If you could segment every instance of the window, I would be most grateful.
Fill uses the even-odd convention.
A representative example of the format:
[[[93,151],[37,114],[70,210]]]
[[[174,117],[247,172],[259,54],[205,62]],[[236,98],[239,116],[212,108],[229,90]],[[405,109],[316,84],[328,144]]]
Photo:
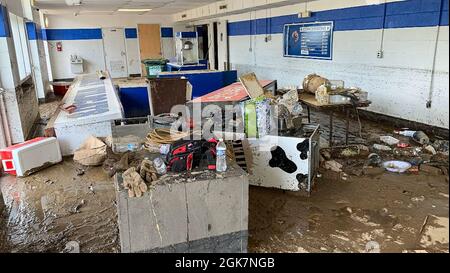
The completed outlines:
[[[19,72],[20,80],[23,80],[31,74],[31,67],[30,56],[28,47],[28,43],[25,25],[24,19],[21,17],[14,15],[16,14],[9,13],[11,28],[15,49],[16,56],[18,67]]]

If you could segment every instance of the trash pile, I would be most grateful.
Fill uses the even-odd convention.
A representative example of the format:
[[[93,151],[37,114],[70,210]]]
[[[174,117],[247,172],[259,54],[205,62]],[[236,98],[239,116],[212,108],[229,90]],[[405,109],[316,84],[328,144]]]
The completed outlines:
[[[448,175],[449,153],[449,141],[440,139],[431,140],[427,134],[422,131],[416,131],[405,129],[394,131],[392,135],[381,135],[371,134],[367,140],[367,145],[353,145],[321,149],[321,167],[326,170],[339,174],[338,179],[346,180],[348,175],[356,176],[381,174],[387,171],[388,172],[400,174],[415,174],[424,173],[432,175]]]

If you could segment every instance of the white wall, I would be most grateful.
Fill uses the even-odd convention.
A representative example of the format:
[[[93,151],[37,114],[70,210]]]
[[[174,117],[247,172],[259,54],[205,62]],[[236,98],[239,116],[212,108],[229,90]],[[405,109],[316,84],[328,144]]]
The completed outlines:
[[[378,60],[377,53],[381,45],[382,29],[339,31],[334,32],[333,61],[287,58],[283,57],[283,34],[230,36],[230,63],[240,74],[253,71],[261,78],[278,80],[280,87],[291,85],[300,85],[307,74],[316,73],[335,80],[344,80],[347,86],[358,86],[369,92],[369,96],[373,103],[369,110],[378,113],[449,129],[449,31],[448,26],[441,26],[437,54],[433,86],[431,83],[436,36],[438,27],[407,27],[386,29],[383,42],[384,58]],[[304,3],[278,8],[216,18],[214,20],[227,20],[234,22],[252,19],[295,14],[297,12],[304,9]],[[309,9],[314,12],[347,7],[367,5],[367,1],[360,0],[342,1],[321,0],[308,3]],[[426,105],[430,88],[433,90],[432,106],[429,110]],[[271,36],[270,42],[265,41],[266,36]],[[428,1],[423,1],[424,6]]]
[[[70,66],[70,55],[75,54],[81,56],[85,62],[85,72],[93,72],[97,70],[106,70],[105,65],[103,43],[102,39],[93,39],[91,40],[72,40],[48,41],[50,61],[52,69],[52,75],[54,79],[64,79],[73,78],[75,75],[71,73]],[[163,27],[167,27],[172,25],[171,16],[165,16],[111,15],[81,15],[77,16],[69,15],[48,15],[49,29],[81,29],[114,27],[123,28],[136,28],[138,24],[159,24]],[[129,74],[141,74],[140,56],[138,39],[133,38],[131,39],[126,39],[126,43]],[[173,56],[169,49],[173,46],[173,39],[162,38],[162,46],[163,52],[168,52],[168,57]],[[56,42],[62,42],[63,51],[59,53],[56,49]]]

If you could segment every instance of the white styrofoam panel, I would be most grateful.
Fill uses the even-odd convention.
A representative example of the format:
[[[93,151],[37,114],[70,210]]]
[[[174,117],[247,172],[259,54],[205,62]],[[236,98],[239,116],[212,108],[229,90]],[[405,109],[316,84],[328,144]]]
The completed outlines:
[[[75,113],[71,114],[61,111],[55,121],[54,126],[56,135],[60,144],[61,150],[64,156],[73,154],[76,149],[78,149],[89,136],[102,137],[106,137],[111,136],[111,121],[117,119],[123,119],[122,108],[110,78],[104,80],[103,84],[99,84],[95,81],[91,84],[85,86],[81,80],[89,78],[92,80],[97,78],[97,74],[90,74],[77,77],[75,82],[64,98],[62,102],[67,106],[74,104],[78,104],[78,108]],[[92,88],[100,88],[106,92],[104,97],[98,92],[94,90],[89,92],[96,92],[94,97],[91,95],[82,99],[78,95]],[[83,109],[80,109],[80,101],[75,102],[75,98],[83,101]]]

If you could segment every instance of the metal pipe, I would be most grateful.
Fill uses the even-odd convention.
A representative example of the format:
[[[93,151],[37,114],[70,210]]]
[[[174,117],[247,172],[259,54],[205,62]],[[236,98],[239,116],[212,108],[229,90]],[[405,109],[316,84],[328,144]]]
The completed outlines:
[[[435,80],[434,80],[436,69],[437,54],[439,41],[440,37],[441,23],[443,8],[444,1],[442,0],[441,0],[439,14],[439,18],[436,33],[436,37],[434,43],[434,48],[432,64],[431,71],[431,75],[428,99],[426,103],[426,107],[429,109],[432,107],[433,93],[434,84]]]

